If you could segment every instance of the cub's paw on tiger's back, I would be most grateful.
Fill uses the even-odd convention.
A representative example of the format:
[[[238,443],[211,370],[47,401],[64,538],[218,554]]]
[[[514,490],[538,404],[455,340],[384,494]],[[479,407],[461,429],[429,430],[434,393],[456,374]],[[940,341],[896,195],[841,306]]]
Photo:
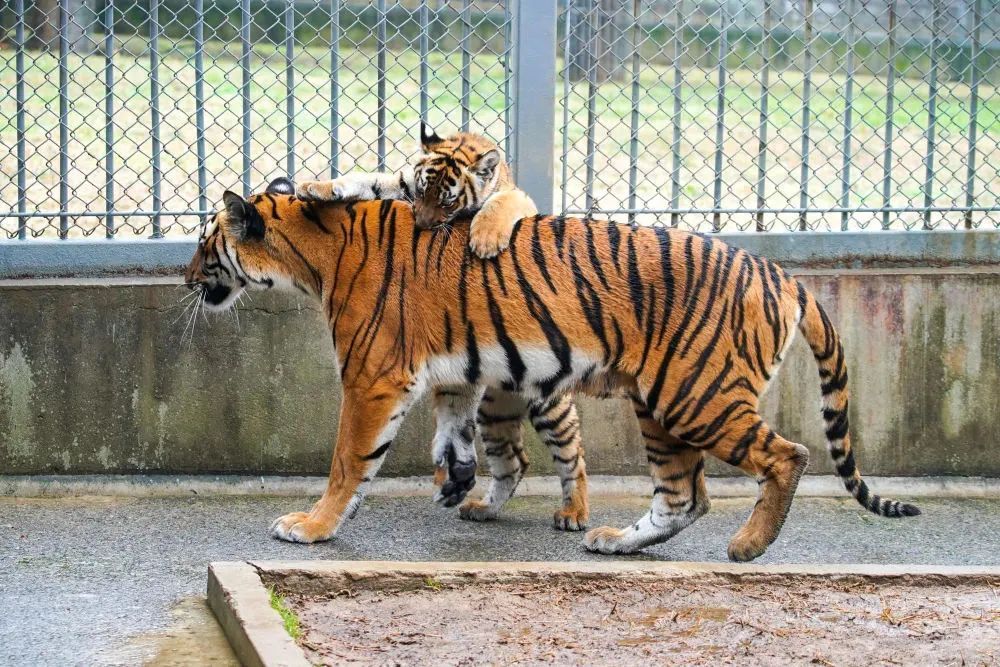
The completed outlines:
[[[514,223],[500,219],[495,215],[490,216],[480,213],[473,221],[470,231],[469,245],[472,251],[479,257],[485,259],[496,257],[508,247]]]

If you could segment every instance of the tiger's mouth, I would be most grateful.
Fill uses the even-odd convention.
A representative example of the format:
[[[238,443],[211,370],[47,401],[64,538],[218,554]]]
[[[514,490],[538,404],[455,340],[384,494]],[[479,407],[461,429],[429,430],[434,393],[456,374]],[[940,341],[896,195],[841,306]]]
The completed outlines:
[[[417,227],[421,229],[433,229],[450,223],[463,212],[463,209],[429,205],[418,200],[414,205],[414,222]]]
[[[447,216],[438,214],[428,214],[421,211],[415,212],[414,221],[415,225],[420,229],[432,229],[447,223],[448,221]]]
[[[200,300],[207,310],[215,312],[224,311],[232,307],[241,293],[242,289],[234,286],[219,282],[203,282],[195,285],[194,288],[200,290],[201,294]]]
[[[426,230],[439,228],[443,226],[448,225],[460,218],[467,217],[471,218],[476,213],[476,209],[462,208],[451,211],[442,211],[435,215],[425,215],[416,214],[414,220],[415,224],[418,228]]]
[[[212,285],[205,285],[201,288],[204,294],[204,299],[207,305],[211,306],[220,307],[225,303],[233,291],[231,287],[220,283]]]

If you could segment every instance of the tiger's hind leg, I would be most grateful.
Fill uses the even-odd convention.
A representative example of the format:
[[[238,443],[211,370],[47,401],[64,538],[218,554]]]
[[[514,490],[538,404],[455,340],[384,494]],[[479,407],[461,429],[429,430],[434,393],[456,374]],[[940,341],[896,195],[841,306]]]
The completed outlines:
[[[560,480],[562,495],[562,507],[554,513],[553,520],[554,527],[559,530],[575,531],[584,530],[589,516],[586,468],[583,449],[580,443],[580,422],[571,393],[545,400],[532,401],[527,408],[532,425],[550,451]]]
[[[666,541],[704,515],[711,507],[705,483],[703,452],[668,434],[661,424],[652,416],[641,402],[633,398],[633,406],[641,427],[654,488],[652,503],[649,512],[633,524],[623,529],[606,526],[593,529],[586,534],[584,544],[588,550],[608,554],[634,553],[648,546]]]
[[[807,466],[809,454],[804,446],[785,440],[768,426],[756,411],[748,411],[728,424],[708,442],[708,451],[722,460],[739,467],[756,478],[759,486],[758,499],[747,522],[731,539],[728,549],[729,559],[736,561],[749,561],[761,555],[776,538],[786,518],[798,483]]]
[[[519,396],[496,388],[487,388],[479,406],[478,423],[492,479],[485,495],[481,500],[469,499],[460,508],[460,519],[476,521],[486,521],[496,519],[504,503],[512,496],[528,467],[528,460],[522,446],[522,423],[527,413],[527,402]]]

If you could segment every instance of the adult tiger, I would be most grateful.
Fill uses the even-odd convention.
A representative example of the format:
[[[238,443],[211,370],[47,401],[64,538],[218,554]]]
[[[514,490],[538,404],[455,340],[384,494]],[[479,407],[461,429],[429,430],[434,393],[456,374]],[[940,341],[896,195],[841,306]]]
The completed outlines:
[[[758,557],[777,536],[809,457],[805,447],[782,438],[760,417],[757,401],[799,328],[818,361],[829,451],[848,490],[868,510],[889,518],[919,514],[916,507],[871,495],[855,464],[848,433],[846,367],[840,339],[820,305],[805,288],[775,264],[715,240],[672,229],[631,227],[608,222],[539,216],[521,222],[512,235],[509,251],[491,260],[477,259],[468,248],[465,230],[418,230],[409,205],[389,201],[319,205],[297,200],[287,179],[280,179],[248,201],[229,191],[223,195],[225,207],[198,246],[186,276],[209,308],[228,308],[245,288],[294,287],[318,299],[328,317],[345,393],[327,490],[310,512],[295,512],[276,519],[271,532],[284,540],[311,542],[331,538],[378,469],[409,406],[428,386],[467,384],[472,407],[484,384],[501,385],[537,399],[577,388],[600,393],[614,388],[629,392],[645,430],[654,491],[651,510],[628,528],[600,527],[585,534],[586,548],[605,553],[628,553],[668,539],[707,511],[702,451],[709,452],[759,478],[759,498],[749,518],[729,543],[728,556],[740,562]],[[459,419],[471,420],[475,407]]]
[[[535,203],[517,187],[496,143],[481,134],[461,132],[442,137],[421,122],[420,155],[396,174],[351,172],[332,180],[299,182],[294,190],[298,199],[318,202],[396,199],[413,202],[415,224],[423,229],[448,224],[461,215],[472,216],[469,231],[469,248],[479,257],[490,258],[505,250],[518,219],[537,214]],[[498,387],[487,387],[478,411],[477,420],[491,474],[490,487],[482,500],[468,499],[460,508],[460,517],[478,521],[495,519],[527,471],[528,459],[522,443],[522,422],[528,419],[550,451],[562,490],[562,505],[553,515],[553,525],[560,530],[584,530],[589,515],[586,468],[577,411],[570,393],[533,401]],[[434,391],[435,413],[453,416],[435,432],[432,461],[442,470],[450,453],[458,460],[449,466],[449,478],[434,497],[447,508],[460,502],[475,483],[475,424],[465,425],[453,415],[467,412],[465,390],[438,386]]]

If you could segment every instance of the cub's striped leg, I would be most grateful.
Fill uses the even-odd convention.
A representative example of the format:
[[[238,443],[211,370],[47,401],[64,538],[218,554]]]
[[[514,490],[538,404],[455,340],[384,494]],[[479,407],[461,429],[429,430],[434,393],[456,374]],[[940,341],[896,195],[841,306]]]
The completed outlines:
[[[807,466],[809,455],[806,447],[786,440],[771,429],[755,411],[749,411],[724,426],[722,432],[715,435],[709,451],[722,460],[739,467],[757,478],[759,487],[758,499],[749,519],[731,540],[728,549],[729,559],[736,561],[749,561],[761,555],[777,536],[787,516],[798,482]]]
[[[406,410],[423,389],[415,383],[395,382],[383,380],[365,389],[345,388],[340,417],[337,439],[326,491],[310,512],[296,512],[285,515],[274,521],[271,527],[272,536],[286,541],[310,543],[329,539],[334,536],[343,518],[355,510],[363,498],[365,488],[377,473],[392,443]]]
[[[460,518],[467,520],[483,521],[496,519],[504,503],[512,496],[528,467],[528,461],[522,446],[522,422],[527,412],[527,403],[519,396],[490,386],[486,391],[479,406],[478,423],[492,479],[483,500],[469,499],[460,508]]]
[[[298,199],[317,202],[346,201],[362,201],[378,199],[387,199],[412,201],[414,174],[411,167],[406,167],[396,174],[352,172],[331,180],[315,181],[301,181],[296,187],[295,194]]]
[[[632,553],[652,545],[666,541],[704,515],[711,508],[704,477],[704,457],[702,452],[670,435],[648,411],[642,403],[633,399],[633,406],[639,419],[654,487],[653,498],[649,512],[633,524],[623,529],[605,526],[591,530],[585,535],[584,545],[588,550],[608,554]]]
[[[528,411],[533,427],[550,450],[560,480],[562,493],[562,507],[555,512],[553,519],[555,529],[576,531],[584,530],[589,516],[586,469],[583,449],[580,443],[580,428],[579,419],[571,393],[545,400],[534,401],[529,404]]]
[[[433,461],[437,469],[447,469],[447,477],[434,497],[434,501],[446,507],[453,507],[462,501],[475,484],[475,475],[477,467],[477,457],[475,447],[476,415],[483,393],[483,386],[463,386],[437,387],[434,392],[434,409],[436,429],[432,450]]]

